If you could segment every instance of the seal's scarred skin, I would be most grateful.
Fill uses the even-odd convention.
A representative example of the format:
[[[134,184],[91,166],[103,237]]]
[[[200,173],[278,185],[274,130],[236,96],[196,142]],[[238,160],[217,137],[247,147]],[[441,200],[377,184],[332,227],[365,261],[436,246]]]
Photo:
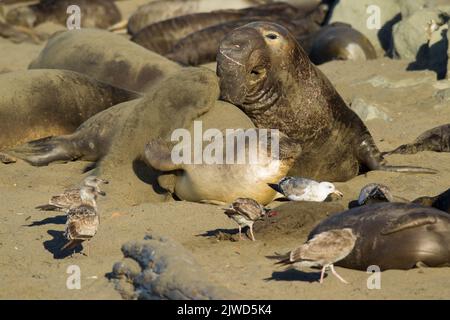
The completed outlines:
[[[308,239],[319,233],[332,229],[351,228],[358,237],[353,251],[344,259],[336,264],[340,266],[353,269],[366,270],[370,266],[378,266],[381,270],[394,269],[410,269],[418,265],[425,265],[431,267],[450,266],[450,216],[445,212],[436,209],[415,204],[395,203],[381,203],[356,208],[333,215],[319,223],[311,232]]]
[[[221,98],[241,108],[259,128],[276,128],[298,143],[303,150],[290,174],[326,181],[346,181],[363,171],[376,170],[407,172],[436,173],[434,170],[414,167],[387,166],[370,133],[360,118],[348,107],[324,74],[312,64],[305,52],[294,38],[284,27],[271,23],[255,22],[234,30],[221,43],[217,59],[217,73],[220,79]]]

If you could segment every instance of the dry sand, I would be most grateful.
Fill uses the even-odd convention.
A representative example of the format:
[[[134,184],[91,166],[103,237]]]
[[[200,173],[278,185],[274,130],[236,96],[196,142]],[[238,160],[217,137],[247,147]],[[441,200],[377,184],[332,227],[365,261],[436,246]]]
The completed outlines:
[[[81,172],[88,163],[78,162],[36,168],[22,162],[0,166],[0,299],[121,299],[105,276],[122,257],[120,246],[130,240],[141,240],[148,231],[163,234],[179,242],[189,249],[213,280],[243,297],[269,299],[408,299],[429,298],[450,299],[450,268],[416,269],[406,271],[392,270],[381,273],[381,290],[369,290],[366,285],[369,274],[359,271],[337,268],[339,273],[352,284],[344,285],[330,274],[323,285],[305,280],[315,280],[318,274],[314,271],[309,275],[296,271],[285,272],[274,267],[273,261],[265,257],[276,252],[285,252],[306,240],[286,238],[241,242],[219,241],[201,235],[219,229],[235,229],[235,225],[215,206],[184,202],[149,203],[131,207],[123,206],[107,196],[99,200],[101,223],[99,232],[90,244],[90,257],[77,254],[72,257],[60,257],[59,248],[63,242],[64,218],[62,214],[38,211],[32,208],[46,202],[50,196],[81,181]],[[428,128],[450,122],[450,103],[439,102],[433,95],[439,88],[450,87],[450,81],[437,82],[433,73],[428,71],[405,72],[408,62],[380,59],[364,63],[334,62],[321,67],[348,103],[358,96],[387,113],[393,121],[371,120],[366,122],[380,149],[387,150],[409,141]],[[436,175],[419,175],[379,172],[372,172],[337,185],[345,195],[342,206],[356,198],[361,186],[371,182],[383,183],[391,187],[394,194],[409,199],[425,195],[435,195],[450,187],[450,154],[425,152],[417,155],[388,157],[389,163],[432,167],[441,171]],[[29,62],[39,53],[42,45],[23,44],[17,45],[0,38],[0,72],[26,69]],[[67,269],[71,264],[81,267],[82,290],[67,290]],[[118,3],[123,10],[130,12],[134,5],[145,1],[123,1]],[[377,87],[367,81],[378,76],[384,77],[386,85]],[[118,187],[112,182],[105,191]]]

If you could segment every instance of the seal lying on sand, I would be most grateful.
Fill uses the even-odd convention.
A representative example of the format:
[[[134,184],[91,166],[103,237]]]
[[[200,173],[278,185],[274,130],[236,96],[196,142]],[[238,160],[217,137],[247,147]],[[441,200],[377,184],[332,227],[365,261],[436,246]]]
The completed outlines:
[[[334,229],[351,228],[358,237],[353,251],[344,259],[336,264],[340,266],[360,270],[365,270],[372,265],[378,266],[381,270],[394,269],[410,269],[419,264],[433,267],[446,266],[450,265],[450,216],[446,213],[436,209],[415,204],[393,203],[381,203],[356,208],[333,215],[321,222],[309,235],[308,240],[322,232]]]
[[[336,23],[323,27],[319,29],[319,25],[315,19],[305,19],[298,21],[287,21],[279,18],[275,21],[271,18],[265,17],[264,21],[275,22],[283,26],[291,32],[308,55],[314,64],[320,64],[334,60],[367,60],[376,58],[376,52],[369,40],[363,35],[348,24]],[[221,40],[230,32],[235,29],[255,20],[251,19],[242,19],[216,25],[193,33],[178,41],[173,47],[172,51],[164,55],[168,58],[181,64],[194,66],[211,62],[216,61],[217,54]]]
[[[82,123],[99,112],[119,103],[137,98],[139,94],[111,86],[97,81],[87,76],[72,71],[54,70],[29,70],[7,73],[0,75],[0,133],[0,150],[20,144],[30,140],[52,135],[66,134],[72,132]]]
[[[171,149],[161,141],[152,141],[146,147],[145,153],[147,162],[154,168],[160,171],[172,171],[179,170],[174,183],[174,192],[179,199],[195,202],[204,202],[216,204],[229,204],[238,198],[245,197],[252,199],[263,205],[270,203],[276,197],[276,191],[270,188],[269,184],[278,181],[287,174],[301,150],[294,145],[287,137],[281,137],[279,142],[280,152],[278,159],[267,150],[261,150],[259,157],[254,163],[245,162],[241,164],[231,163],[207,164],[174,164],[171,157]],[[250,155],[250,143],[240,147],[235,144],[233,154],[237,157]],[[266,139],[270,150],[273,137],[259,131],[258,136],[259,141]],[[226,135],[223,142],[223,147],[230,138]],[[215,177],[216,183],[209,183],[210,177]],[[225,156],[229,150],[224,148],[222,152]]]
[[[405,172],[436,173],[434,170],[414,167],[386,165],[369,131],[360,118],[348,107],[327,78],[310,61],[304,51],[290,33],[283,27],[271,23],[255,22],[234,30],[222,41],[217,58],[217,73],[220,79],[221,98],[236,105],[246,113],[258,128],[276,128],[298,143],[302,148],[302,152],[290,174],[319,180],[334,181],[345,181],[365,171],[374,170]]]
[[[322,28],[317,32],[309,36],[309,41],[305,37],[297,38],[303,49],[307,52],[310,59],[314,64],[319,65],[332,60],[369,60],[374,59],[377,57],[375,49],[368,38],[348,24],[336,22]]]
[[[383,153],[384,155],[397,154],[414,154],[423,151],[450,152],[450,124],[445,124],[428,130],[415,139],[414,143],[406,144],[402,145],[395,149],[391,151]]]
[[[265,20],[274,21],[281,20],[285,20],[287,25],[291,21],[306,20],[298,23],[305,26],[292,27],[292,31],[298,30],[299,33],[309,33],[318,29],[320,24],[324,21],[328,6],[322,6],[315,8],[312,12],[310,9],[304,10],[285,3],[271,3],[271,4],[254,7],[248,9],[234,10],[222,10],[206,13],[201,13],[186,15],[166,20],[152,24],[142,29],[133,36],[131,40],[153,51],[163,55],[172,51],[177,42],[181,41],[185,37],[198,31],[225,23],[242,21],[241,25],[252,21]],[[218,43],[223,37],[216,36],[213,39]],[[202,40],[209,41],[207,37]],[[232,26],[236,24],[226,24]],[[198,51],[198,48],[193,48]]]
[[[133,35],[151,24],[185,15],[230,9],[241,9],[248,8],[250,11],[255,6],[267,4],[271,5],[273,1],[267,0],[231,0],[218,2],[209,0],[177,0],[167,1],[161,0],[151,2],[140,7],[137,10],[130,18],[128,22],[128,32]],[[284,0],[288,3],[305,11],[311,11],[319,5],[320,0]]]
[[[62,69],[75,71],[89,76],[100,81],[119,87],[140,92],[144,91],[168,75],[179,69],[177,64],[140,46],[130,42],[125,38],[103,30],[81,29],[57,34],[52,37],[36,59],[30,64],[29,69]]]
[[[121,13],[113,1],[105,0],[41,0],[39,3],[28,6],[19,7],[9,11],[6,16],[6,21],[11,24],[32,28],[44,22],[52,22],[65,25],[69,16],[67,12],[68,7],[72,5],[77,5],[81,10],[81,28],[101,28],[105,29],[121,20]]]

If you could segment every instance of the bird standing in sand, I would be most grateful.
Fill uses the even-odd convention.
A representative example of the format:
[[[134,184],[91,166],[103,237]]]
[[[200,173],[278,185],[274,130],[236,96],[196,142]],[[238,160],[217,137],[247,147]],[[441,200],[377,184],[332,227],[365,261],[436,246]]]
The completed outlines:
[[[293,265],[300,268],[307,267],[315,267],[322,266],[320,283],[323,283],[324,273],[329,266],[334,275],[341,281],[347,284],[348,282],[341,277],[335,270],[333,264],[345,258],[353,250],[357,237],[350,228],[345,228],[326,231],[318,234],[301,246],[290,252],[288,259],[277,262],[277,264]]]
[[[44,205],[37,206],[36,209],[49,211],[69,209],[72,206],[81,204],[80,188],[66,189],[63,193],[51,197],[48,204]],[[95,176],[88,176],[84,181],[84,186],[90,187],[95,193],[95,197],[99,194],[103,196],[105,195],[105,192],[101,191],[99,187],[100,184],[108,184],[108,181],[103,179],[98,178]]]
[[[330,194],[335,194],[342,198],[343,194],[335,188],[334,184],[327,182],[319,182],[309,179],[297,177],[286,177],[281,179],[278,184],[269,184],[272,188],[283,195],[287,198],[292,201],[304,201],[321,202],[325,201]]]
[[[365,205],[382,202],[393,202],[393,197],[389,188],[382,184],[374,183],[370,183],[362,188],[359,195],[358,200],[358,205],[360,206]]]
[[[225,213],[228,217],[232,219],[238,224],[239,230],[239,237],[242,241],[242,227],[249,227],[251,237],[252,241],[255,241],[253,230],[253,226],[254,222],[258,220],[263,218],[270,210],[265,208],[256,201],[252,199],[248,198],[237,198],[230,206],[230,207],[225,209]]]
[[[62,247],[61,250],[74,248],[86,240],[90,240],[96,233],[99,225],[99,219],[95,197],[95,192],[89,187],[84,187],[80,188],[81,204],[72,206],[67,212],[67,218],[65,230],[65,237],[69,242]]]

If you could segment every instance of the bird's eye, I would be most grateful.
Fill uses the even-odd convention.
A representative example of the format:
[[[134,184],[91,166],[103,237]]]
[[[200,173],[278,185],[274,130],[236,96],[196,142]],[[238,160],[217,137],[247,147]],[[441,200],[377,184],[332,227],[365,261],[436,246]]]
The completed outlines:
[[[279,36],[273,33],[270,33],[266,35],[267,38],[273,40],[277,39],[278,37]]]

